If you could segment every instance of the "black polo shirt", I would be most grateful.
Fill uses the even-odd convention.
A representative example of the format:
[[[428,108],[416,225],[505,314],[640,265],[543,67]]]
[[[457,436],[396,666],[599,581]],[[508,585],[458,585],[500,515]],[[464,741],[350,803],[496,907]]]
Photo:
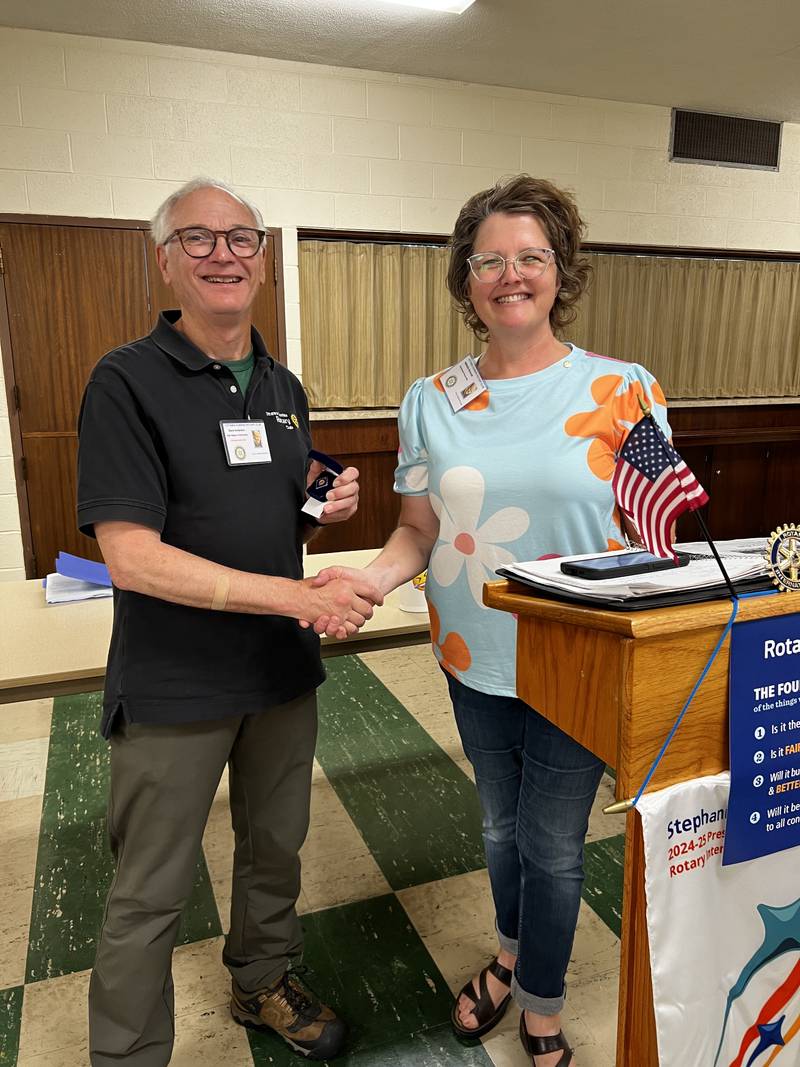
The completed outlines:
[[[306,395],[296,377],[270,357],[257,330],[252,330],[255,365],[245,398],[226,362],[215,363],[172,326],[180,312],[163,313],[151,334],[106,354],[95,367],[85,391],[79,419],[78,488],[78,524],[83,533],[93,535],[95,522],[115,520],[145,525],[159,532],[164,542],[204,558],[240,570],[295,579],[302,577],[302,516],[310,435]],[[294,620],[278,616],[211,611],[178,605],[130,591],[114,589],[114,627],[107,668],[102,733],[109,737],[118,712],[129,722],[181,723],[256,712],[304,694],[324,680],[317,637]],[[220,420],[263,420],[272,462],[229,467],[222,441]]]

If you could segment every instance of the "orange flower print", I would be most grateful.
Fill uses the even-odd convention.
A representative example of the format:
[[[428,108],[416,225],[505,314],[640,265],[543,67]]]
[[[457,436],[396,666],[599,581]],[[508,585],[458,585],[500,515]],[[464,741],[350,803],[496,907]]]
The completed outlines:
[[[470,668],[472,660],[470,652],[466,643],[461,635],[455,632],[448,633],[444,641],[440,642],[440,633],[441,625],[438,613],[433,604],[429,601],[430,628],[434,654],[441,665],[446,671],[458,679],[458,672],[465,672]]]
[[[639,381],[632,382],[622,393],[618,391],[624,379],[619,373],[602,376],[594,380],[591,387],[592,396],[598,407],[591,412],[581,412],[567,419],[564,429],[569,436],[592,438],[586,458],[590,469],[595,476],[604,481],[610,481],[613,475],[617,454],[631,428],[642,415],[639,398],[650,408],[655,403],[666,405],[664,395],[657,383],[653,382],[651,398]]]
[[[488,387],[484,392],[464,406],[461,411],[474,411],[483,410],[487,408],[489,404],[489,391]],[[441,392],[445,392],[441,379],[444,372],[442,372],[434,377],[434,386]]]

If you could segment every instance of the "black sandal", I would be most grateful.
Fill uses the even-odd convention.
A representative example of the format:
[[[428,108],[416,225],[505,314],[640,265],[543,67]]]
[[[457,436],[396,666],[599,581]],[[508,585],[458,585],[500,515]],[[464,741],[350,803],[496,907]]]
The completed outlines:
[[[451,1023],[456,1036],[467,1039],[477,1039],[491,1030],[504,1016],[511,998],[510,991],[496,1007],[488,993],[487,971],[503,984],[510,987],[512,979],[512,972],[500,964],[496,958],[481,971],[478,977],[479,996],[475,994],[472,978],[459,992],[451,1012]],[[475,1028],[470,1029],[463,1026],[458,1017],[458,1006],[461,996],[466,996],[475,1004],[471,1011],[478,1024]]]
[[[520,1017],[520,1039],[525,1051],[532,1059],[532,1065],[535,1066],[534,1056],[541,1056],[563,1050],[564,1054],[557,1063],[555,1067],[568,1067],[573,1058],[573,1051],[567,1043],[562,1031],[552,1036],[535,1036],[528,1033],[525,1025],[523,1012]]]

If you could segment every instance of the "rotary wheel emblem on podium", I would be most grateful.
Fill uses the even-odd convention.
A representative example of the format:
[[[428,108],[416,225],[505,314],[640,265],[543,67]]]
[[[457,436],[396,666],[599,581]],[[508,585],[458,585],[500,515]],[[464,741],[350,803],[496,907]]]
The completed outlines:
[[[774,585],[781,591],[791,592],[800,590],[800,528],[796,525],[786,525],[776,529],[769,538],[764,557]]]

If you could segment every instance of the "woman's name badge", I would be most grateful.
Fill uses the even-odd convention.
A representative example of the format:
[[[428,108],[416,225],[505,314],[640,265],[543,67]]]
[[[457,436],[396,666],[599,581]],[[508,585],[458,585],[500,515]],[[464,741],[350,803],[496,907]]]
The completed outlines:
[[[460,362],[444,371],[439,377],[454,414],[488,389],[482,378],[474,360],[471,355],[467,355]]]
[[[220,427],[226,456],[229,466],[248,465],[271,462],[271,455],[266,435],[265,425],[264,421],[230,421],[220,420]]]

